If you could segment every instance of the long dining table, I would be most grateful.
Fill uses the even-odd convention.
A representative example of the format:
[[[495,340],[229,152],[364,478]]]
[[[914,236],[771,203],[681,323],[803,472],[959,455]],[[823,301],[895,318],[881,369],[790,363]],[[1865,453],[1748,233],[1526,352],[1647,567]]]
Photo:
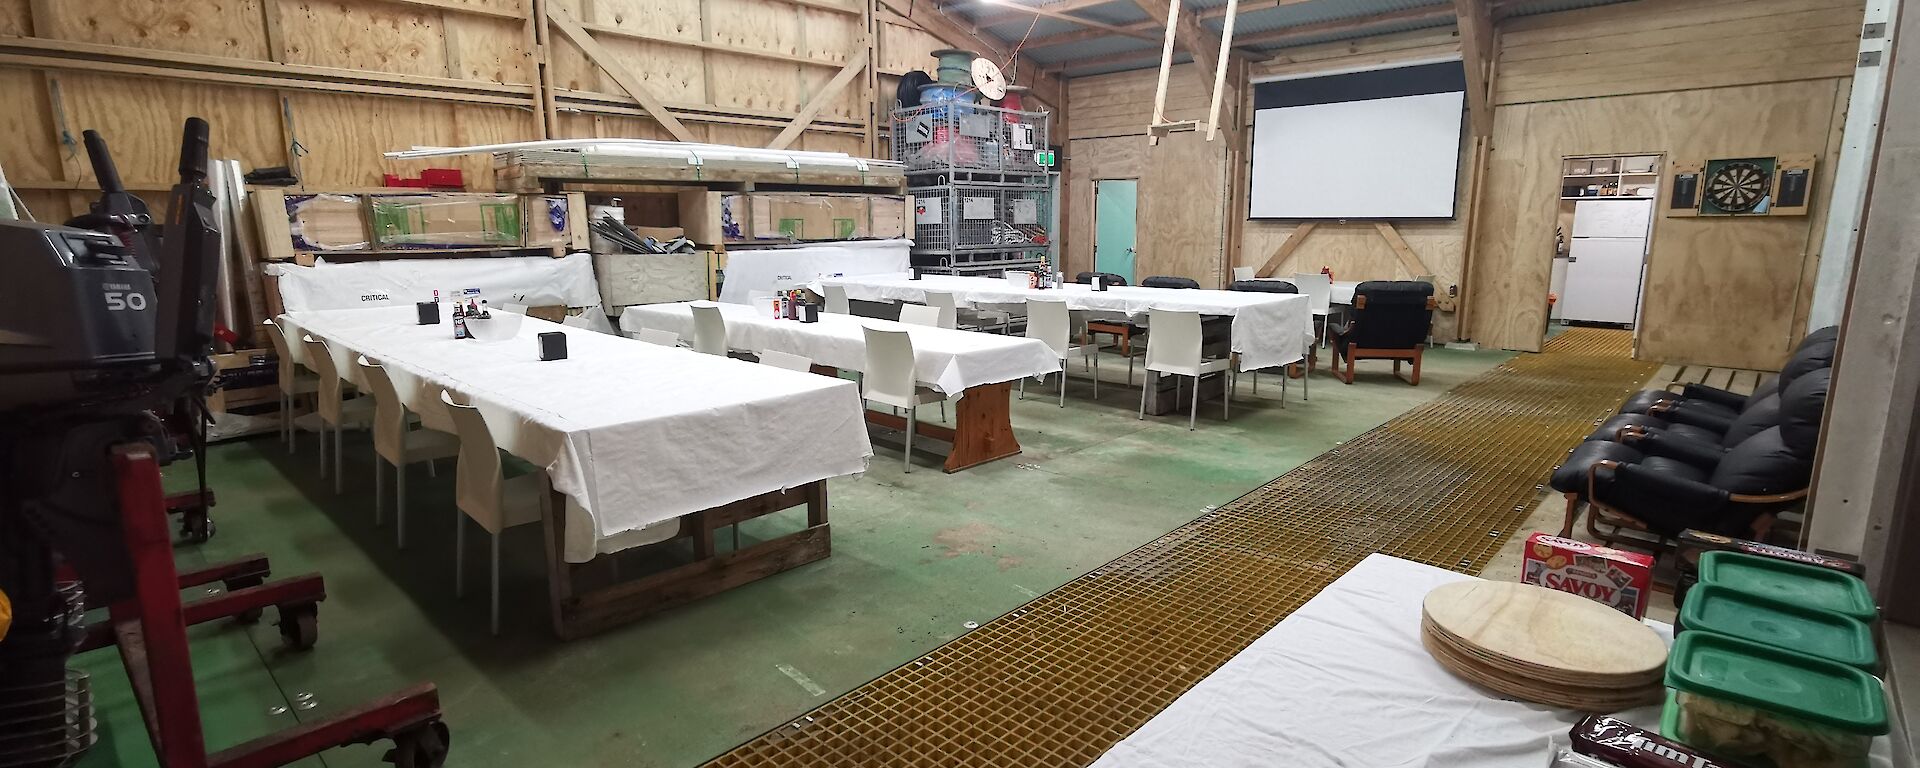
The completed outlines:
[[[879,274],[819,279],[816,287],[836,286],[845,290],[849,300],[925,303],[927,292],[950,292],[956,301],[974,305],[1023,303],[1033,300],[1065,301],[1069,309],[1143,317],[1153,310],[1183,311],[1231,318],[1230,343],[1241,371],[1252,371],[1287,365],[1303,360],[1315,335],[1309,299],[1303,295],[1194,289],[1173,289],[1118,285],[1097,292],[1087,285],[1073,284],[1038,290],[1001,278],[926,275],[917,279],[905,274]]]
[[[283,316],[303,332],[326,341],[338,372],[355,381],[361,355],[419,382],[399,395],[428,425],[449,423],[438,393],[449,389],[478,407],[498,447],[546,471],[552,496],[543,513],[554,627],[561,637],[574,637],[826,557],[830,553],[825,480],[865,471],[873,450],[860,418],[861,402],[854,383],[664,347],[526,317],[512,338],[496,342],[453,338],[447,303],[442,305],[441,323],[418,325],[414,306],[293,312]],[[695,562],[634,580],[605,584],[604,569],[587,569],[596,558],[659,539],[658,527],[678,520],[677,535],[693,539]],[[749,518],[805,504],[809,521],[802,531],[725,553],[714,551],[714,531]],[[540,360],[538,335],[564,334],[565,359]],[[807,451],[767,450],[768,442],[806,434]]]
[[[824,313],[813,323],[776,319],[757,305],[705,302],[680,302],[626,307],[620,318],[620,330],[632,334],[644,329],[666,330],[686,339],[693,337],[693,307],[710,305],[722,311],[729,348],[757,353],[772,350],[806,357],[824,373],[837,374],[841,370],[864,372],[867,367],[865,327],[906,332],[914,350],[916,380],[949,395],[959,395],[953,426],[917,420],[915,433],[953,445],[942,467],[950,473],[1019,453],[1021,449],[1012,428],[1009,403],[1012,383],[1025,377],[1064,372],[1058,355],[1041,340],[907,324],[888,320]],[[906,429],[905,420],[888,411],[866,410],[866,420],[894,429]]]

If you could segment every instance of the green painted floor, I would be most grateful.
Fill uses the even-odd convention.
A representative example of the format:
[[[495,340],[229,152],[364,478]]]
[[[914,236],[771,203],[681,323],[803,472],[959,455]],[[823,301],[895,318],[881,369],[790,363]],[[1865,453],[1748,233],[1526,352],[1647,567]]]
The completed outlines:
[[[1090,401],[1084,372],[1072,379],[1065,410],[1055,406],[1052,387],[1031,384],[1013,416],[1023,455],[948,476],[924,456],[912,474],[902,474],[896,437],[878,433],[871,472],[830,483],[833,557],[601,635],[562,645],[549,634],[538,529],[528,526],[506,536],[503,636],[487,635],[483,536],[469,535],[468,596],[454,599],[450,466],[434,479],[417,466],[411,481],[410,549],[395,550],[392,525],[372,525],[370,449],[349,435],[347,491],[339,496],[313,472],[315,439],[306,435],[296,456],[270,436],[216,446],[210,453],[219,533],[210,543],[180,548],[182,567],[257,551],[269,554],[279,575],[323,571],[330,595],[320,614],[321,644],[310,653],[284,653],[270,621],[251,627],[217,624],[193,629],[195,658],[210,746],[222,748],[421,680],[436,682],[453,736],[452,766],[693,766],[964,633],[969,621],[985,622],[1144,543],[1506,360],[1507,353],[1432,350],[1418,389],[1389,377],[1385,363],[1363,364],[1357,384],[1346,386],[1322,372],[1305,404],[1297,380],[1281,409],[1276,377],[1263,376],[1258,400],[1243,377],[1230,422],[1221,423],[1217,404],[1203,404],[1199,431],[1187,432],[1184,417],[1134,419],[1139,390],[1118,381],[1125,364],[1109,355],[1100,401]],[[101,650],[78,661],[93,674],[105,737],[81,766],[154,765],[115,654]],[[743,541],[768,538],[800,527],[800,509],[741,526]],[[384,746],[343,748],[325,754],[325,766],[378,766]],[[190,464],[169,469],[169,481],[190,481]]]

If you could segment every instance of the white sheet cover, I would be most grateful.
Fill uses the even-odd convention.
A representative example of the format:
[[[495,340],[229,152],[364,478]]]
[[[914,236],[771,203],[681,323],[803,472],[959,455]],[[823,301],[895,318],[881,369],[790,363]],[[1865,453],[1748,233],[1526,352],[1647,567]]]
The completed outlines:
[[[775,291],[804,285],[825,275],[853,275],[906,272],[910,261],[911,239],[866,241],[824,242],[801,247],[765,248],[741,248],[728,251],[720,301],[738,304],[748,303],[750,293]]]
[[[957,301],[971,303],[1023,303],[1030,299],[1066,301],[1070,309],[1121,313],[1143,318],[1150,309],[1185,311],[1232,317],[1231,349],[1240,355],[1240,369],[1247,372],[1301,361],[1313,336],[1313,321],[1306,297],[1295,295],[1192,289],[1165,289],[1124,286],[1097,292],[1085,285],[1072,284],[1056,289],[1038,290],[1015,286],[1005,279],[929,275],[913,281],[905,274],[856,276],[821,279],[818,284],[844,286],[851,300],[923,302],[927,291],[952,292]]]
[[[858,371],[866,368],[863,326],[908,332],[914,348],[917,378],[947,394],[958,394],[972,386],[1018,380],[1023,377],[1060,371],[1060,359],[1039,339],[909,325],[887,320],[823,313],[816,324],[774,319],[755,306],[718,304],[725,317],[729,347],[759,352],[771,349],[807,357],[817,364]],[[671,331],[689,340],[693,332],[692,307],[705,301],[631,306],[621,313],[621,330],[632,333],[645,328]]]
[[[446,300],[450,291],[476,288],[496,303],[509,302],[527,306],[565,305],[572,307],[597,306],[601,300],[589,254],[573,254],[557,259],[546,256],[448,259],[410,258],[332,264],[322,259],[311,268],[287,263],[267,264],[267,273],[277,276],[284,310],[290,312],[382,306],[412,306],[415,302],[431,300],[436,289]]]
[[[1331,282],[1330,303],[1351,306],[1359,281],[1336,281]],[[1269,278],[1255,278],[1259,280],[1271,280],[1293,284],[1293,280],[1287,277],[1271,277]]]
[[[452,339],[450,323],[417,326],[414,306],[299,312],[287,316],[308,333],[474,398],[501,448],[547,470],[555,488],[569,497],[564,556],[572,563],[624,548],[622,536],[650,524],[763,493],[863,471],[872,452],[855,383],[669,348],[526,317],[515,339],[497,343]],[[550,330],[567,334],[569,357],[563,361],[539,361],[536,335]]]
[[[1373,553],[1097,760],[1093,768],[1351,767],[1356,768],[1545,768],[1556,750],[1569,744],[1568,732],[1584,713],[1507,700],[1453,676],[1430,657],[1419,639],[1422,600],[1436,586],[1473,577],[1385,555]],[[1643,727],[1658,729],[1659,705],[1616,714]],[[1888,766],[1889,741],[1876,739],[1874,765]],[[1672,629],[1662,622],[1646,622],[1670,642]]]

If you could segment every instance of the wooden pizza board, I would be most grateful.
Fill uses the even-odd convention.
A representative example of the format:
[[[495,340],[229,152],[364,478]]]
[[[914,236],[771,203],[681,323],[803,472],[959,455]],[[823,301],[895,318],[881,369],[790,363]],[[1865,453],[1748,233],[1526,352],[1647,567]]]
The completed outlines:
[[[1637,688],[1660,677],[1667,659],[1667,647],[1655,631],[1635,619],[1599,603],[1571,594],[1523,583],[1476,580],[1445,584],[1429,592],[1423,602],[1423,621],[1432,626],[1432,633],[1493,670],[1534,680],[1594,688]]]

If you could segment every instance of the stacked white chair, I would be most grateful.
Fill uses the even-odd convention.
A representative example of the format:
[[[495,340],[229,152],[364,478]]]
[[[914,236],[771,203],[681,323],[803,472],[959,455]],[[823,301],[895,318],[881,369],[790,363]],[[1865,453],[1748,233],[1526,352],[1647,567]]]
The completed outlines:
[[[912,472],[912,443],[917,425],[917,406],[935,402],[944,403],[945,395],[937,390],[918,385],[915,360],[911,339],[905,331],[886,330],[864,327],[866,369],[862,378],[863,400],[908,410],[904,453],[904,472]]]
[[[1066,362],[1074,359],[1091,360],[1093,375],[1093,396],[1097,401],[1099,377],[1098,346],[1091,344],[1073,347],[1073,317],[1064,301],[1028,301],[1026,337],[1041,340],[1062,360],[1062,368],[1059,373],[1060,407],[1064,408],[1065,400]],[[1020,398],[1024,398],[1025,377],[1021,379],[1019,390]]]
[[[308,353],[308,365],[317,373],[316,412],[321,427],[320,473],[324,478],[327,471],[327,438],[330,432],[333,440],[334,489],[336,493],[343,492],[345,474],[342,470],[342,430],[348,428],[364,428],[372,420],[373,410],[371,402],[363,397],[348,401],[344,400],[344,391],[348,384],[343,372],[337,368],[330,347],[325,340],[306,334],[303,338],[303,345]]]
[[[460,441],[454,433],[423,425],[421,429],[412,429],[410,411],[406,403],[431,403],[432,407],[439,407],[438,387],[395,369],[391,370],[362,356],[357,361],[368,390],[375,403],[371,429],[376,456],[374,468],[376,502],[374,515],[376,526],[382,522],[385,498],[384,466],[395,467],[396,505],[396,546],[403,550],[406,545],[407,477],[409,467],[414,463],[432,461],[458,456]],[[441,426],[451,429],[453,424],[447,419]]]

